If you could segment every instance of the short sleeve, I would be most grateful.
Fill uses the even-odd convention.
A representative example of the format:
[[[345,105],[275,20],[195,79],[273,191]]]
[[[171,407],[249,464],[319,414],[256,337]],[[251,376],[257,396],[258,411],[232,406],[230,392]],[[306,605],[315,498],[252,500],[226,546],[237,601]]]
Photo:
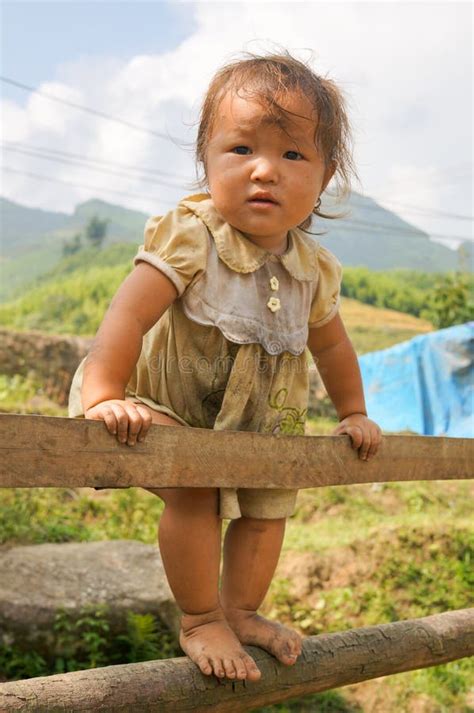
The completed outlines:
[[[316,286],[312,301],[308,323],[309,328],[321,327],[331,320],[336,314],[339,308],[340,300],[340,288],[342,276],[342,266],[338,259],[328,250],[321,245],[317,255],[318,267],[318,274],[316,280]]]
[[[144,245],[140,246],[134,260],[135,265],[142,261],[149,263],[166,275],[175,286],[180,297],[190,283],[205,270],[207,261],[208,241],[208,234],[206,226],[197,216],[184,206],[178,204],[178,207],[163,217],[158,216],[149,218],[146,223],[144,231]]]

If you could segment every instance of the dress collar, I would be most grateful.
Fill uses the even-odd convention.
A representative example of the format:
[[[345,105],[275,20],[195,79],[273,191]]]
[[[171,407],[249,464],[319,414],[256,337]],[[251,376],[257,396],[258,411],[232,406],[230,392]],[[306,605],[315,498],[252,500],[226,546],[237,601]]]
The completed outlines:
[[[199,217],[208,228],[214,239],[219,256],[228,267],[237,272],[242,273],[254,272],[268,261],[277,259],[295,279],[302,281],[311,281],[315,279],[318,269],[317,255],[319,248],[319,243],[308,237],[300,229],[296,228],[289,231],[287,251],[280,255],[275,255],[253,243],[239,231],[228,224],[220,215],[215,208],[209,194],[197,194],[186,197],[179,203]]]

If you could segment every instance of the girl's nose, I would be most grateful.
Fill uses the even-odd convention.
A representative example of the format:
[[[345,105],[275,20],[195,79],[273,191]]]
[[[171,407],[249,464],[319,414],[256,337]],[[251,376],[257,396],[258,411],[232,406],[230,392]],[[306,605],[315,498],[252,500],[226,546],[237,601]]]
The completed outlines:
[[[272,161],[263,157],[258,157],[253,164],[251,174],[251,180],[265,182],[275,182],[278,177],[278,170],[276,164]]]

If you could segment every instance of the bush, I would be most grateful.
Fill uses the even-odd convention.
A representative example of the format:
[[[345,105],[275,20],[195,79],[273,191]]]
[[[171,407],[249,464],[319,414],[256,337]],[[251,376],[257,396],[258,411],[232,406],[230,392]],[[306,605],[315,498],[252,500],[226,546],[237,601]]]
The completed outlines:
[[[471,274],[459,272],[450,274],[425,273],[407,270],[396,270],[384,272],[374,272],[364,267],[345,269],[341,291],[342,295],[374,306],[392,309],[426,319],[440,329],[474,319],[474,306],[472,298],[474,286],[474,279]]]

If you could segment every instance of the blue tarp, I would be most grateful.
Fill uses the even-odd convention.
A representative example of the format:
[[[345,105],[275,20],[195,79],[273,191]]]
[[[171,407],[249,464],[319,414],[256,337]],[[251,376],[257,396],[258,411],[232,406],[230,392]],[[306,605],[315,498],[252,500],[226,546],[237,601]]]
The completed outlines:
[[[369,417],[376,421],[384,431],[410,431],[423,435],[462,437],[474,437],[473,405],[474,401],[474,370],[473,365],[474,343],[474,321],[422,335],[387,349],[363,355],[359,359]]]

